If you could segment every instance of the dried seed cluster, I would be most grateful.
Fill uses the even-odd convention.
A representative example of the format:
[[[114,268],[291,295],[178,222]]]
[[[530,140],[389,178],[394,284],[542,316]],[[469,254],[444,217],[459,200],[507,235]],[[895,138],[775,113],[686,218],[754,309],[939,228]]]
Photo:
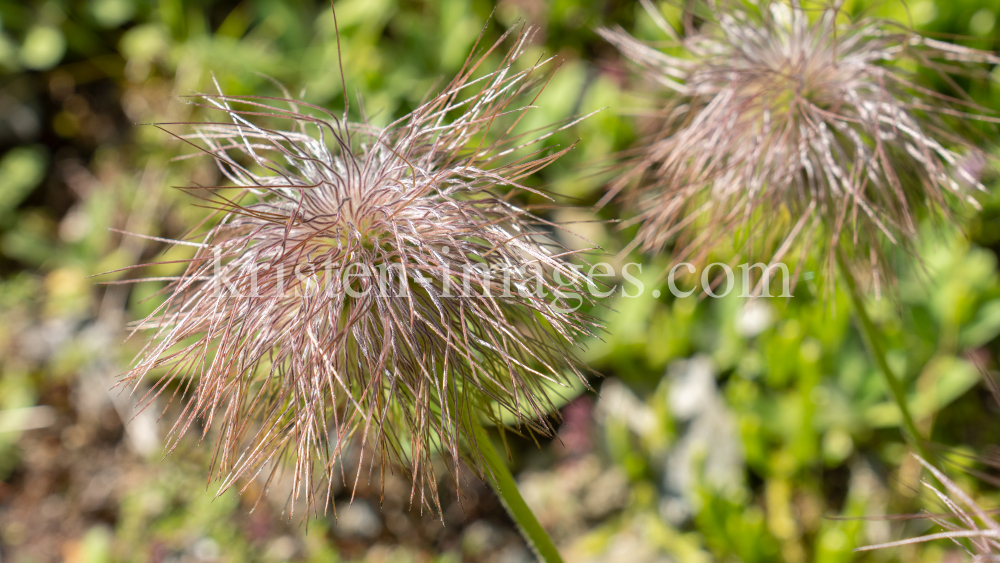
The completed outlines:
[[[217,210],[216,221],[198,241],[175,241],[196,249],[183,275],[170,281],[163,306],[137,326],[155,333],[124,380],[134,386],[152,371],[165,372],[149,393],[156,397],[178,379],[188,399],[171,435],[175,442],[197,421],[219,433],[214,462],[225,488],[268,467],[273,478],[280,457],[293,460],[295,493],[314,507],[330,503],[331,484],[337,479],[358,482],[365,470],[401,464],[415,480],[411,499],[439,510],[433,455],[478,464],[470,418],[508,411],[529,431],[550,434],[548,386],[583,376],[569,349],[597,325],[578,308],[586,297],[579,274],[567,267],[546,223],[506,199],[511,192],[530,189],[519,182],[569,150],[528,149],[552,133],[514,137],[512,124],[526,111],[525,98],[545,82],[538,77],[546,60],[517,71],[514,65],[531,38],[530,32],[510,33],[514,45],[494,72],[475,74],[500,41],[467,67],[435,97],[384,129],[347,121],[313,106],[288,99],[204,95],[201,103],[227,115],[228,122],[194,124],[194,132],[179,136],[215,159],[228,181],[242,189],[236,198],[211,189],[205,197]],[[292,127],[268,128],[263,122],[291,123]]]
[[[633,245],[656,253],[676,239],[678,256],[701,258],[721,241],[769,241],[772,261],[780,261],[798,240],[802,251],[824,247],[830,266],[837,248],[879,271],[880,238],[904,247],[917,230],[917,210],[926,206],[947,209],[950,201],[966,200],[974,204],[971,189],[983,189],[978,173],[985,161],[961,129],[982,110],[964,99],[945,97],[922,86],[912,69],[932,70],[952,84],[949,74],[971,71],[965,63],[998,62],[998,58],[981,51],[925,38],[886,22],[871,20],[851,21],[834,6],[807,10],[795,0],[790,5],[776,1],[753,6],[732,2],[714,3],[686,16],[683,34],[677,32],[648,1],[645,7],[670,40],[671,49],[659,49],[637,40],[619,27],[598,32],[641,68],[645,76],[660,87],[664,100],[655,111],[657,125],[650,138],[633,151],[628,168],[613,182],[604,203],[621,192],[637,213],[628,223],[641,225]]]

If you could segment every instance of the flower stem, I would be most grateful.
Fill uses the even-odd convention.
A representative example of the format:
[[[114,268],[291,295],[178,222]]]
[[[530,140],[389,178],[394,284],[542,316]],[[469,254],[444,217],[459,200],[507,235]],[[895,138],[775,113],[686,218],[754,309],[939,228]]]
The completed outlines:
[[[539,559],[545,563],[562,563],[562,560],[554,544],[523,499],[518,491],[516,482],[505,462],[494,446],[489,436],[478,420],[474,419],[472,423],[478,448],[487,466],[490,484],[500,499],[508,513],[518,526],[524,538]]]
[[[882,345],[881,334],[868,315],[864,303],[863,298],[858,289],[856,281],[847,266],[841,250],[838,248],[836,252],[838,266],[846,282],[855,311],[870,354],[879,368],[900,411],[904,429],[904,435],[924,458],[928,457],[921,437],[909,409],[903,384],[891,370],[886,359],[885,351]]]

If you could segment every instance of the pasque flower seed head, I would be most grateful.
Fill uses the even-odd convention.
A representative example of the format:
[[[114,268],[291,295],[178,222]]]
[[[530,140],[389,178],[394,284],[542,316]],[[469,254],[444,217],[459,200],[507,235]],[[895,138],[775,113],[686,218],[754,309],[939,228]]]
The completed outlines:
[[[630,223],[641,224],[633,246],[656,253],[672,242],[683,257],[701,257],[722,240],[770,241],[772,261],[779,261],[798,241],[802,250],[823,249],[830,264],[837,249],[879,272],[880,240],[904,246],[916,231],[918,208],[947,209],[952,201],[975,202],[970,193],[983,187],[969,162],[981,162],[982,155],[970,138],[969,118],[993,121],[959,91],[949,74],[976,70],[969,63],[996,63],[1000,60],[985,52],[923,37],[892,23],[868,19],[852,21],[834,5],[807,9],[797,2],[763,2],[759,6],[726,0],[687,12],[683,33],[678,33],[649,2],[644,2],[649,13],[668,37],[671,49],[659,49],[638,40],[621,29],[600,29],[599,33],[639,66],[663,92],[651,136],[634,149],[625,171],[612,183],[604,203],[621,193],[637,213]],[[955,88],[957,97],[943,96],[923,85],[919,72],[935,72]]]
[[[239,195],[213,190],[194,190],[217,209],[216,219],[199,240],[174,241],[195,248],[183,274],[169,282],[164,303],[138,326],[154,335],[123,380],[135,386],[152,371],[165,372],[149,393],[159,395],[174,381],[187,397],[171,435],[175,442],[197,421],[218,433],[214,463],[225,488],[268,467],[272,476],[284,457],[294,468],[294,492],[315,507],[328,502],[333,481],[368,479],[373,468],[401,464],[413,478],[413,500],[440,510],[433,456],[479,465],[469,417],[498,417],[503,408],[530,432],[551,433],[546,385],[583,376],[569,349],[597,326],[578,308],[586,298],[579,273],[566,263],[551,234],[552,226],[510,202],[509,194],[528,188],[520,182],[570,149],[528,148],[568,124],[526,137],[510,133],[544,80],[538,78],[545,61],[516,67],[530,39],[530,30],[504,35],[515,43],[492,73],[480,70],[499,42],[478,59],[470,57],[462,71],[433,98],[385,128],[354,122],[296,100],[246,96],[204,95],[201,103],[227,117],[223,122],[194,124],[194,132],[178,136],[214,158]]]

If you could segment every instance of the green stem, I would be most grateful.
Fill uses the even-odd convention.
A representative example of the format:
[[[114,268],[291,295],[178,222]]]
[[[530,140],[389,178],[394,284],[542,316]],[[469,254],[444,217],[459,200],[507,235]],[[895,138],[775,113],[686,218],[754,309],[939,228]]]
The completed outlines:
[[[905,437],[920,453],[924,457],[929,459],[921,437],[909,409],[903,384],[892,371],[888,365],[880,337],[880,333],[868,315],[864,303],[863,298],[858,289],[856,281],[847,266],[841,251],[838,247],[836,254],[838,266],[847,284],[850,296],[870,353],[883,375],[902,416]]]
[[[490,483],[509,514],[518,526],[524,538],[540,560],[546,563],[562,563],[562,560],[553,542],[538,521],[519,493],[516,482],[505,462],[494,446],[489,436],[477,419],[473,416],[472,424],[478,448],[487,466]]]

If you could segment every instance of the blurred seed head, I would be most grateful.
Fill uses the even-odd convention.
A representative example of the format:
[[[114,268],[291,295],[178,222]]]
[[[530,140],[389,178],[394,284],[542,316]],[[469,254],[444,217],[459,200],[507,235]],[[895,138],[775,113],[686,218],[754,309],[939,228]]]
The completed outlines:
[[[470,57],[460,74],[435,97],[385,128],[352,122],[296,100],[204,94],[199,102],[227,117],[223,122],[194,124],[194,132],[179,137],[212,157],[239,193],[190,188],[216,210],[200,238],[172,241],[195,249],[182,275],[169,281],[163,305],[137,326],[154,334],[123,381],[134,386],[154,370],[161,374],[149,396],[165,392],[173,380],[188,398],[171,435],[174,444],[196,421],[218,432],[213,465],[225,489],[268,468],[272,479],[284,457],[293,465],[295,496],[305,498],[313,512],[319,504],[328,506],[333,482],[369,480],[374,467],[400,463],[414,479],[411,499],[440,511],[433,456],[451,459],[457,480],[461,460],[480,467],[470,417],[498,418],[505,409],[529,432],[552,434],[546,386],[582,376],[569,348],[597,326],[578,308],[586,297],[579,274],[567,266],[546,222],[510,203],[508,195],[527,188],[519,182],[570,150],[547,150],[536,144],[564,126],[521,137],[510,133],[540,85],[543,61],[516,66],[532,31],[506,34],[479,59]],[[508,38],[514,42],[496,70],[484,73],[479,67]]]
[[[880,273],[882,241],[906,247],[917,229],[918,211],[926,207],[947,211],[953,202],[977,203],[970,193],[981,189],[982,154],[971,139],[970,119],[993,121],[958,88],[951,75],[974,73],[977,63],[996,64],[1000,59],[988,53],[923,37],[892,23],[867,19],[852,21],[834,5],[805,10],[800,3],[764,2],[758,6],[736,0],[698,4],[684,16],[683,33],[678,33],[647,0],[642,2],[669,40],[664,51],[638,40],[619,28],[598,30],[601,35],[642,68],[645,76],[665,92],[665,100],[655,112],[656,129],[632,154],[623,172],[611,185],[603,204],[619,194],[638,212],[629,223],[641,225],[632,247],[659,253],[674,239],[679,257],[700,259],[721,241],[734,240],[739,251],[767,248],[777,263],[798,243],[801,253],[822,249],[829,267],[839,246],[852,264]],[[941,95],[922,82],[920,74],[935,74],[956,91],[955,97]]]

